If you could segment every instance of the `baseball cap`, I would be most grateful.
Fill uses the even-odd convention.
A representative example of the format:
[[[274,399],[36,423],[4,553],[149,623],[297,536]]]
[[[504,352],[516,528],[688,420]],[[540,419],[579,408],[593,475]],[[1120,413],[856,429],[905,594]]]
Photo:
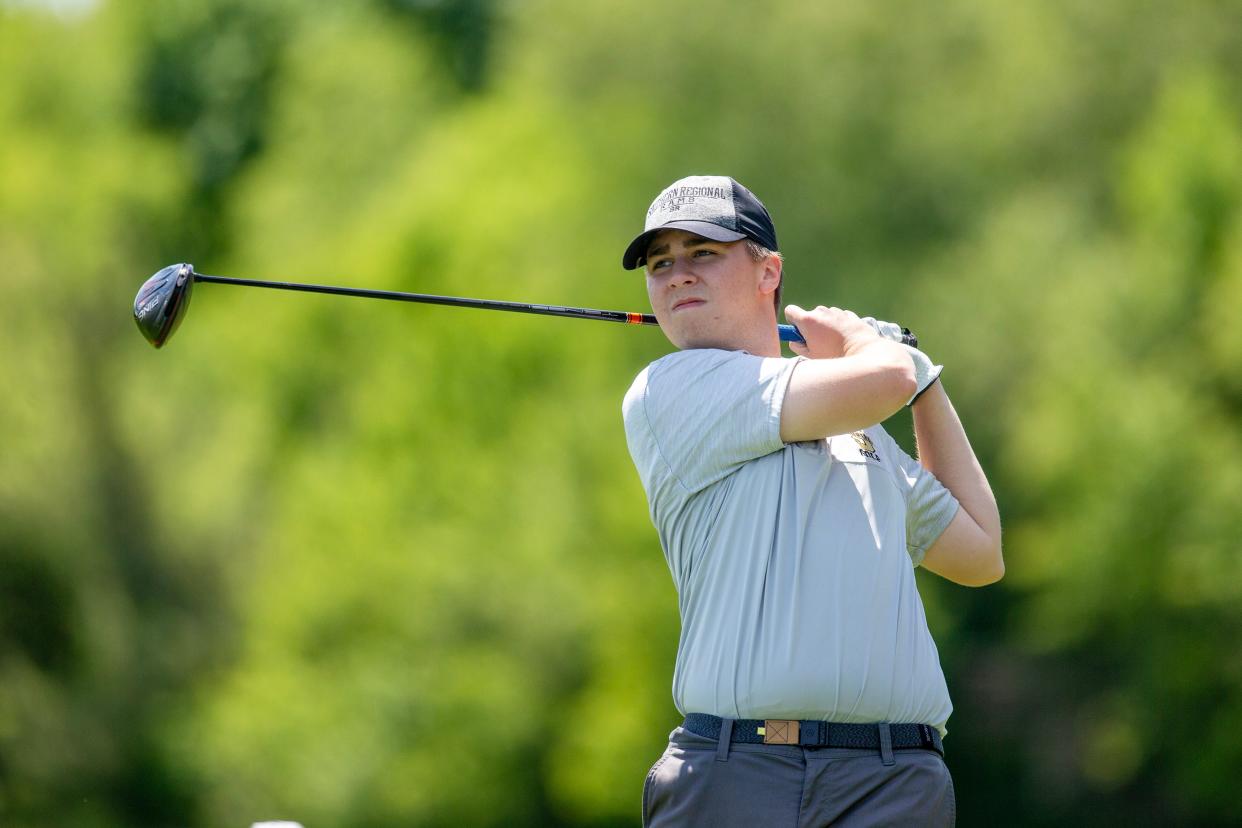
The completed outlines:
[[[663,229],[681,229],[715,241],[731,242],[749,238],[773,251],[778,251],[775,229],[767,209],[751,191],[732,178],[724,176],[689,176],[675,182],[660,193],[649,208],[643,232],[630,243],[623,256],[623,268],[633,270],[645,262],[647,246],[655,235]]]

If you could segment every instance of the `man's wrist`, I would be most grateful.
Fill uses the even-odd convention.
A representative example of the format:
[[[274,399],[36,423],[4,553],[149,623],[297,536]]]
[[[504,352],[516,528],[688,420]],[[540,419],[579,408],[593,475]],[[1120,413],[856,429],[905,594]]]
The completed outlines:
[[[917,388],[914,394],[905,405],[912,406],[926,390],[936,383],[943,370],[943,366],[934,364],[928,356],[920,350],[905,344],[899,346],[905,350],[914,364]]]
[[[940,397],[946,393],[942,385],[939,381],[940,377],[938,373],[936,378],[930,382],[927,386],[916,392],[908,405],[915,412],[927,407],[925,401]]]

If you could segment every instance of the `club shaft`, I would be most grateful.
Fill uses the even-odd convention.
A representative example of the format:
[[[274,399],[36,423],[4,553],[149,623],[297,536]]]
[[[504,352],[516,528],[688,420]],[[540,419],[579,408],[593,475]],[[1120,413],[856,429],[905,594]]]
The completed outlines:
[[[558,306],[424,294],[290,282],[258,280],[194,273],[193,277],[196,282],[202,282],[295,291],[400,301],[573,318],[609,321],[629,324],[658,325],[655,315],[632,312]],[[780,324],[778,330],[781,342],[806,342],[794,325]]]
[[[602,320],[633,324],[657,325],[654,315],[614,311],[445,296],[289,282],[267,281],[217,276],[195,273],[194,281],[275,289],[401,301],[533,314]]]
[[[202,282],[379,299],[563,317],[609,321],[631,324],[659,325],[654,315],[641,313],[467,298],[359,288],[342,287],[293,282],[258,280],[210,275],[194,272],[195,282]],[[779,325],[781,341],[803,341],[802,337],[792,325]]]

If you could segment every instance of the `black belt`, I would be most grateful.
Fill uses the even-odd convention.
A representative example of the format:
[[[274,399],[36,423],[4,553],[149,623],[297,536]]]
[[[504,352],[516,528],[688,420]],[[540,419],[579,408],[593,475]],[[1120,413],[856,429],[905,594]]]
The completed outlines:
[[[836,723],[819,720],[745,720],[732,720],[731,741],[735,743],[764,744],[781,744],[806,747],[857,748],[880,750],[882,745],[881,729],[879,724]],[[927,749],[944,755],[943,744],[939,732],[928,724],[892,723],[887,725],[891,736],[891,749]],[[708,714],[692,713],[686,716],[683,725],[688,730],[702,737],[719,740],[723,718]]]

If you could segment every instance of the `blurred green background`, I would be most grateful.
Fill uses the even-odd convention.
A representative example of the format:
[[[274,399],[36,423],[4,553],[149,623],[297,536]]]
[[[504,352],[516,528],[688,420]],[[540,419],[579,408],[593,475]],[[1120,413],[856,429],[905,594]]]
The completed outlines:
[[[637,826],[643,778],[678,719],[669,695],[678,624],[675,595],[624,443],[619,403],[635,372],[670,348],[658,330],[201,285],[186,323],[165,350],[153,352],[130,321],[134,292],[151,272],[187,260],[203,272],[642,311],[642,279],[619,269],[620,254],[658,190],[686,173],[734,174],[772,209],[787,260],[787,300],[838,305],[912,326],[938,362],[998,496],[1006,531],[1007,579],[981,591],[918,575],[956,707],[946,742],[963,824],[1241,824],[1242,727],[1242,5],[1221,1],[767,3],[465,0],[0,3],[0,826],[239,826],[278,816],[324,826]],[[889,429],[910,448],[909,416],[898,415]]]

